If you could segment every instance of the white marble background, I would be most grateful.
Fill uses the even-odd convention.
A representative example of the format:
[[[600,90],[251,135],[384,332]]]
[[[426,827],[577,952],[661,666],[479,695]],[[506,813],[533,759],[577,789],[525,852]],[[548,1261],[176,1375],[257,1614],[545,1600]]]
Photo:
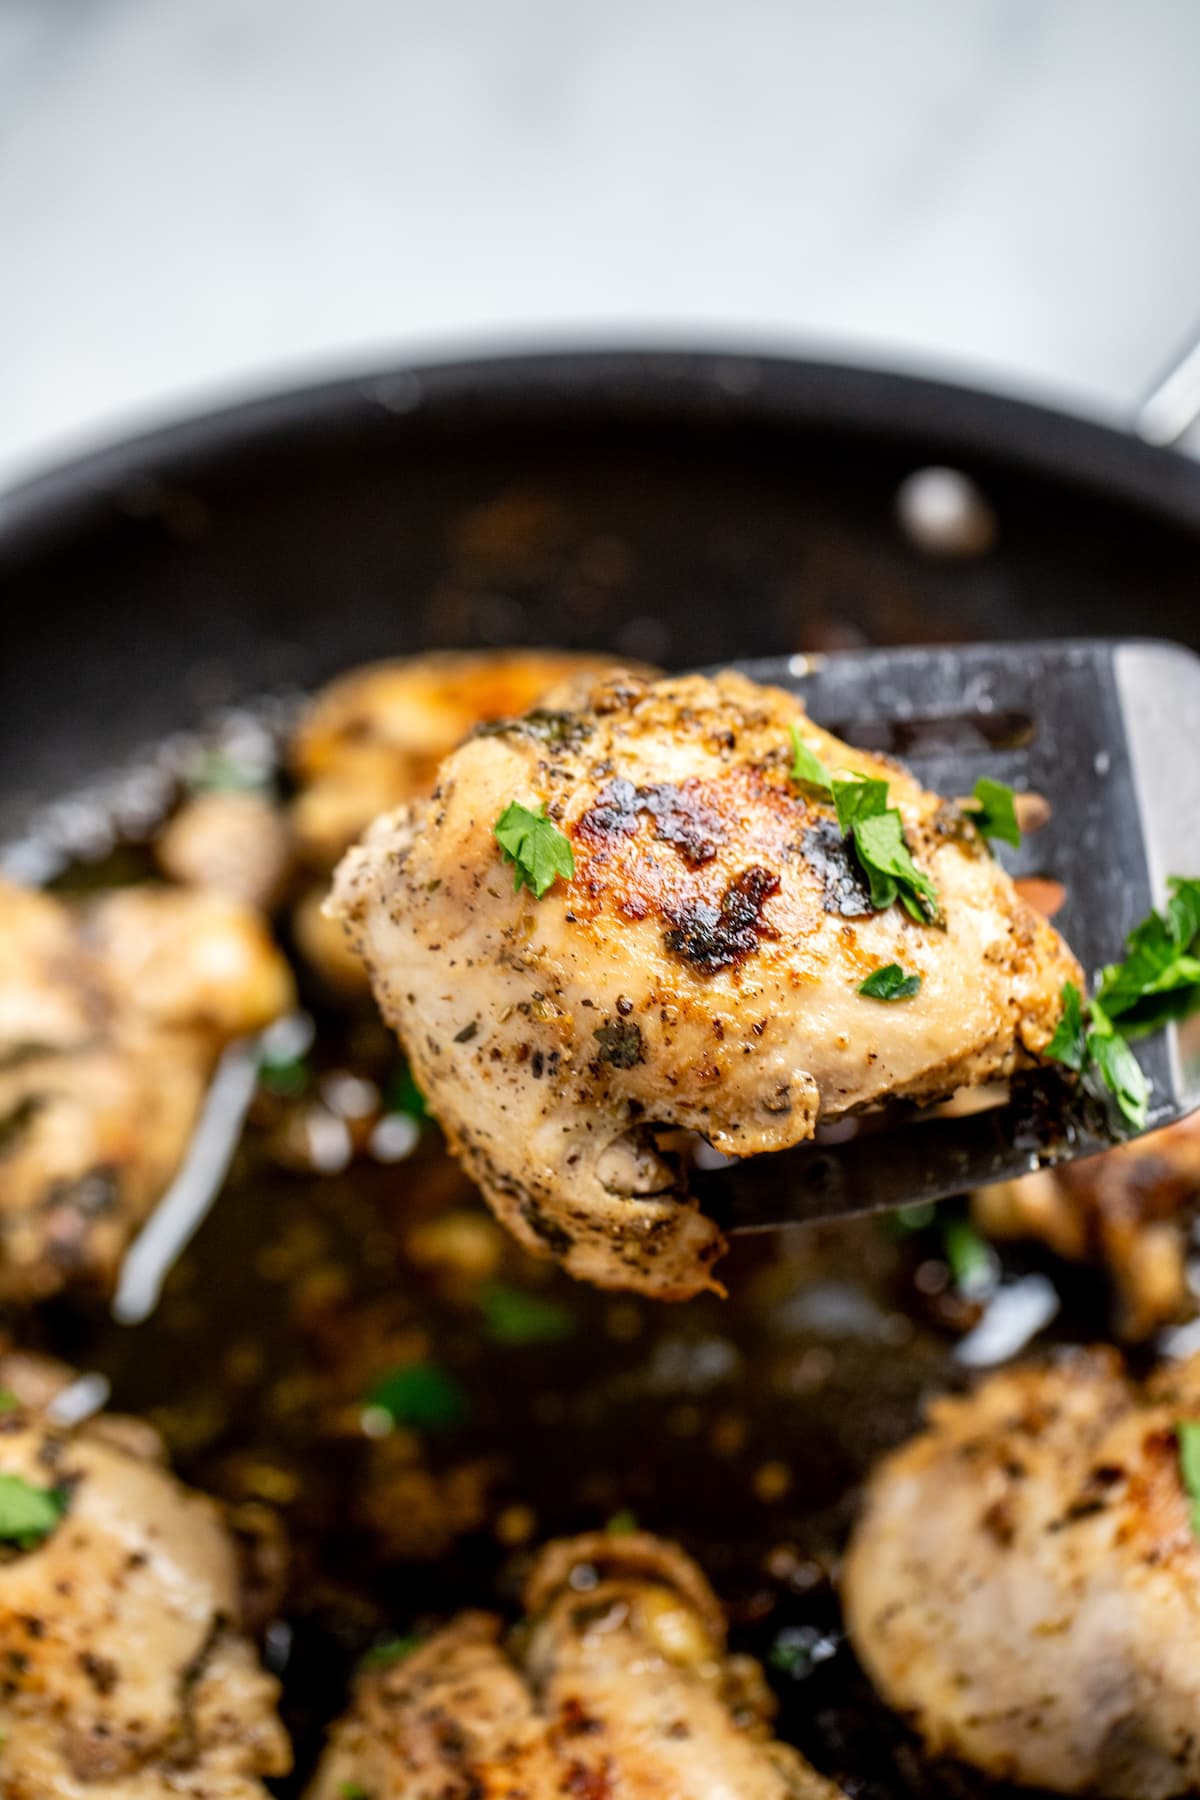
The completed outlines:
[[[390,358],[545,342],[689,342],[809,349],[941,369],[1121,420],[1200,320],[1200,0],[523,0],[0,0],[0,482],[118,432],[242,393]]]

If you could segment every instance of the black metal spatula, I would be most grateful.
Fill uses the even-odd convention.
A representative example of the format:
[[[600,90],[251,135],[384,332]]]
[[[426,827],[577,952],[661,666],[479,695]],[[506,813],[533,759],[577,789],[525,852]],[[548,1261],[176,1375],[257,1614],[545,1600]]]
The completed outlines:
[[[749,677],[796,692],[816,721],[855,746],[898,755],[928,787],[951,796],[969,795],[983,773],[1048,799],[1050,820],[1017,850],[999,852],[1014,877],[1046,877],[1061,884],[1066,894],[1055,920],[1088,975],[1122,956],[1126,936],[1163,898],[1167,877],[1200,875],[1200,658],[1179,646],[1151,641],[1068,640],[955,648],[919,648],[757,660],[740,666]],[[1015,1080],[1007,1102],[963,1117],[899,1106],[882,1119],[834,1126],[831,1141],[733,1164],[696,1179],[706,1203],[734,1230],[765,1229],[785,1223],[933,1200],[1106,1148],[1115,1141],[1102,1109],[1071,1091],[1053,1070]],[[1200,1106],[1200,1037],[1186,1027],[1157,1033],[1136,1047],[1150,1086],[1148,1129],[1161,1126]]]

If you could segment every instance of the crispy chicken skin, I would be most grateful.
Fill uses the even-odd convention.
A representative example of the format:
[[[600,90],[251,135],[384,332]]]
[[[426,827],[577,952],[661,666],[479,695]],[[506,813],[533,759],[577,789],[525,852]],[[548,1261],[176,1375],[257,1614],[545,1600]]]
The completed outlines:
[[[240,1604],[235,1549],[214,1503],[181,1485],[162,1464],[159,1441],[147,1425],[105,1418],[72,1431],[57,1427],[38,1411],[19,1406],[0,1416],[0,1475],[65,1495],[64,1515],[40,1544],[24,1550],[9,1542],[0,1551],[0,1793],[13,1800],[266,1800],[261,1777],[286,1772],[290,1750],[275,1711],[277,1691],[238,1625]]]
[[[756,1663],[724,1654],[724,1617],[700,1570],[675,1547],[642,1533],[619,1538],[600,1533],[547,1546],[534,1568],[525,1594],[529,1618],[505,1645],[497,1618],[477,1613],[464,1614],[401,1663],[360,1675],[350,1711],[336,1727],[308,1800],[335,1800],[350,1787],[384,1800],[541,1800],[621,1795],[622,1800],[836,1800],[836,1792],[793,1751],[769,1737],[770,1698]]]
[[[1200,1787],[1197,1650],[1200,1645],[1200,1546],[1191,1523],[1192,1502],[1182,1486],[1175,1429],[1179,1420],[1200,1419],[1200,1357],[1164,1370],[1141,1390],[1126,1380],[1114,1351],[1095,1351],[997,1373],[968,1397],[936,1401],[927,1429],[877,1467],[846,1559],[842,1590],[853,1643],[881,1694],[912,1720],[930,1751],[960,1756],[993,1776],[1070,1793],[1095,1793],[1130,1800],[1164,1800]]]
[[[793,697],[732,674],[648,682],[624,675],[597,682],[578,712],[529,718],[475,737],[444,761],[432,803],[384,817],[341,865],[332,902],[369,969],[380,1006],[401,1037],[451,1144],[500,1216],[526,1247],[597,1283],[681,1300],[707,1287],[724,1239],[688,1197],[678,1169],[654,1146],[649,1124],[692,1129],[734,1157],[785,1148],[811,1138],[818,1122],[898,1095],[926,1101],[1006,1073],[1044,1049],[1058,1019],[1062,982],[1081,976],[1054,929],[1024,904],[962,816],[890,763],[852,750],[810,723]],[[876,913],[831,810],[790,781],[792,724],[822,761],[888,779],[915,857],[940,890],[945,928],[914,923],[897,904]],[[492,828],[511,801],[546,813],[571,840],[576,872],[537,901],[502,862]],[[889,1006],[857,993],[866,974],[894,960],[923,979],[916,998]]]
[[[320,691],[301,717],[290,747],[290,762],[299,790],[292,812],[293,827],[306,861],[328,871],[378,814],[431,792],[440,762],[480,723],[514,717],[541,703],[559,704],[574,683],[613,667],[613,658],[554,650],[444,651],[372,664],[347,672]]]
[[[1125,1341],[1142,1341],[1181,1311],[1186,1301],[1187,1227],[1200,1193],[1200,1114],[1193,1114],[1167,1127],[1095,1157],[978,1191],[971,1206],[978,1228],[996,1239],[1038,1239],[1058,1255],[1072,1261],[1097,1263],[1108,1272],[1115,1295],[1115,1328]]]
[[[216,1058],[231,1038],[262,1027],[292,1003],[291,977],[257,914],[214,893],[152,888],[120,889],[93,903],[72,906],[46,894],[0,884],[0,1299],[37,1300],[71,1284],[109,1290],[126,1246],[178,1169],[187,1148]]]

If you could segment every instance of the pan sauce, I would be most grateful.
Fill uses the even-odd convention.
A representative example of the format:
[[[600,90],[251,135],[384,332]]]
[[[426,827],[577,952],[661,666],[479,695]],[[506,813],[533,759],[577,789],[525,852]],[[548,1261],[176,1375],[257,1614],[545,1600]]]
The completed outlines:
[[[314,990],[302,996],[312,1025],[264,1065],[241,1144],[218,1203],[168,1278],[160,1306],[142,1325],[120,1326],[100,1309],[62,1303],[11,1325],[15,1337],[110,1379],[114,1408],[146,1414],[164,1431],[180,1475],[228,1501],[243,1532],[258,1542],[265,1657],[284,1682],[284,1719],[296,1738],[297,1772],[278,1791],[299,1794],[357,1659],[380,1641],[430,1626],[465,1604],[512,1604],[530,1546],[546,1537],[628,1519],[679,1540],[700,1559],[730,1610],[734,1645],[764,1657],[781,1700],[781,1734],[861,1800],[998,1792],[969,1770],[928,1765],[899,1721],[873,1697],[844,1640],[832,1580],[861,1478],[877,1454],[916,1428],[922,1395],[962,1379],[953,1346],[981,1312],[949,1270],[944,1222],[907,1230],[862,1221],[737,1243],[726,1268],[731,1297],[673,1308],[587,1289],[524,1255],[492,1221],[424,1118],[388,1037],[369,1011],[345,1013]],[[1066,1337],[1102,1333],[1105,1303],[1097,1281],[1057,1270]],[[91,887],[149,872],[136,844],[103,863],[68,869],[60,885]],[[290,1557],[271,1524],[283,1518]]]

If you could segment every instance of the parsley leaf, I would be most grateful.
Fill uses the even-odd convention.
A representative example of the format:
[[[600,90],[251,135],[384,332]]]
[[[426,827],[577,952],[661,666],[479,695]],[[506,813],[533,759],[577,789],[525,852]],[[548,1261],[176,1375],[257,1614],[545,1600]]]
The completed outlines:
[[[990,1287],[996,1278],[997,1266],[993,1251],[966,1218],[946,1220],[943,1231],[943,1249],[956,1286],[960,1292],[968,1296],[978,1295]]]
[[[833,799],[833,777],[811,750],[804,743],[794,722],[790,728],[793,751],[793,761],[790,773],[791,780],[815,790],[825,799]]]
[[[1091,1067],[1085,1074],[1085,1084],[1089,1075],[1094,1075],[1093,1091],[1101,1090],[1099,1097],[1111,1100],[1122,1118],[1137,1131],[1144,1130],[1147,1121],[1148,1091],[1145,1076],[1125,1037],[1104,1021],[1104,1029],[1091,1029],[1087,1035],[1087,1046]]]
[[[872,907],[882,911],[897,900],[917,923],[937,921],[939,914],[937,888],[915,863],[905,841],[902,817],[898,809],[888,807],[888,782],[871,778],[851,781],[835,779],[832,785],[837,818],[843,833],[851,837],[859,861],[868,878]]]
[[[394,1424],[420,1430],[450,1429],[462,1423],[468,1415],[469,1402],[462,1384],[449,1372],[432,1363],[415,1363],[393,1370],[381,1377],[368,1394],[367,1405],[389,1414]]]
[[[980,777],[975,784],[974,793],[978,806],[966,809],[978,832],[987,840],[999,840],[1018,848],[1022,839],[1016,813],[1014,791],[1011,786],[987,777]]]
[[[1082,999],[1079,989],[1074,983],[1066,982],[1061,990],[1062,1012],[1058,1025],[1044,1053],[1048,1059],[1060,1062],[1077,1073],[1081,1072],[1087,1063],[1087,1040],[1083,1022]]]
[[[1145,1077],[1124,1035],[1112,1024],[1098,998],[1090,1003],[1091,1027],[1084,1024],[1082,995],[1073,983],[1065,983],[1062,990],[1063,1014],[1044,1055],[1082,1075],[1090,1091],[1116,1109],[1118,1116],[1136,1130],[1145,1128],[1149,1097]]]
[[[18,1545],[23,1549],[30,1549],[41,1543],[55,1528],[66,1510],[66,1495],[59,1489],[47,1489],[34,1485],[19,1476],[3,1473],[0,1477],[0,1540]]]
[[[539,900],[560,876],[568,881],[573,876],[575,867],[573,851],[568,839],[547,819],[543,808],[535,812],[514,801],[501,814],[494,827],[494,835],[501,848],[504,862],[515,865],[514,893],[525,884]]]
[[[639,1529],[636,1513],[630,1507],[622,1507],[607,1520],[604,1530],[610,1535],[615,1536],[630,1535]]]
[[[1200,1421],[1178,1421],[1175,1428],[1181,1481],[1185,1491],[1191,1500],[1191,1528],[1195,1536],[1200,1537]]]
[[[414,1633],[404,1636],[396,1636],[383,1640],[366,1651],[360,1660],[359,1668],[365,1670],[389,1668],[410,1656],[425,1640],[421,1634]]]
[[[1200,1008],[1200,881],[1171,878],[1171,895],[1165,916],[1154,911],[1127,938],[1127,956],[1122,963],[1108,966],[1102,973],[1096,998],[1108,1019],[1121,1021],[1120,1030],[1125,1037],[1139,1037]]]
[[[920,990],[922,977],[918,974],[906,975],[901,966],[894,962],[875,969],[859,986],[857,991],[862,995],[882,1001],[897,1001],[912,997]]]
[[[339,1800],[369,1800],[368,1792],[361,1784],[352,1780],[342,1780],[338,1788]]]
[[[570,1309],[562,1303],[498,1282],[491,1282],[483,1289],[480,1298],[484,1332],[491,1342],[502,1345],[518,1346],[561,1341],[571,1336],[574,1329],[574,1319]]]

